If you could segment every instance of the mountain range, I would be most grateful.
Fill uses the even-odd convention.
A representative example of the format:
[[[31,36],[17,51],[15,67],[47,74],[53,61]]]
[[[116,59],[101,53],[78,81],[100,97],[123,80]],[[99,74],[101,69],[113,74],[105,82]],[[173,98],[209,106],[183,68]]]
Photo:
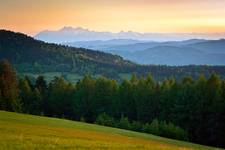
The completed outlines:
[[[87,29],[81,28],[65,27],[57,31],[48,31],[48,30],[41,32],[33,38],[38,39],[48,42],[58,43],[69,46],[90,49],[110,53],[121,56],[125,59],[141,64],[169,65],[171,66],[194,65],[225,65],[225,39],[215,39],[221,37],[225,37],[225,34],[221,33],[217,33],[213,34],[207,33],[202,34],[192,33],[184,34],[178,33],[174,34],[164,33],[145,33],[131,32],[133,31],[115,33],[107,32],[101,32],[91,31]],[[199,38],[197,39],[192,39],[194,37]],[[210,40],[206,38],[211,38]],[[203,39],[199,39],[200,38],[205,38]],[[187,39],[189,40],[182,40]]]
[[[134,40],[151,41],[177,41],[200,38],[209,39],[217,39],[225,37],[225,33],[142,33],[130,31],[123,31],[116,33],[114,33],[106,31],[104,32],[94,31],[80,27],[75,28],[71,27],[67,26],[69,27],[64,27],[60,29],[55,31],[50,30],[46,30],[39,32],[36,36],[35,34],[34,38],[37,39],[52,43],[64,43],[68,42],[87,41],[105,40],[120,39],[130,39]]]

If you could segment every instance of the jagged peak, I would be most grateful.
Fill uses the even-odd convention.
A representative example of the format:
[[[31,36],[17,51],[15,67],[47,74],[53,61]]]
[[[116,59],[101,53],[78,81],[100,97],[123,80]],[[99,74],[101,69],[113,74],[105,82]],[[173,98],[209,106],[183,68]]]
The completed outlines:
[[[90,31],[87,29],[85,29],[81,27],[75,27],[77,28],[70,26],[65,26],[58,31],[69,31],[67,32],[76,31]]]

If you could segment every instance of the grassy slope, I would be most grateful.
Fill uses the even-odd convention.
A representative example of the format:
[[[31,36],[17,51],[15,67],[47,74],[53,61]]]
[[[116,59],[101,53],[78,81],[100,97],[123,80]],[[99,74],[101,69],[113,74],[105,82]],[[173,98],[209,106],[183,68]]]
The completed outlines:
[[[41,75],[44,76],[46,81],[49,82],[54,79],[55,76],[59,77],[63,74],[60,72],[53,72],[37,73],[32,73],[26,72],[24,73],[18,73],[18,75],[22,77],[26,75],[31,77],[36,78]],[[67,80],[72,83],[76,83],[78,80],[82,80],[83,78],[84,77],[78,74],[72,73],[66,73],[66,80]],[[119,77],[122,79],[128,79],[128,80],[130,79],[132,74],[126,73],[127,74],[123,73],[122,73],[118,75],[120,76]],[[101,75],[95,75],[92,77],[97,77]]]
[[[19,73],[18,72],[19,76],[26,76],[24,75],[30,76],[36,78],[41,75],[44,76],[46,81],[48,82],[52,81],[55,77],[59,77],[63,74],[59,72],[52,72],[38,73],[40,74],[36,73],[37,74],[33,73],[29,73],[27,72],[25,73]],[[66,73],[66,78],[69,82],[73,83],[77,82],[77,81],[82,79],[84,77],[74,73]]]
[[[10,112],[0,111],[0,149],[56,149],[112,149],[118,150],[119,149],[136,149],[165,150],[188,150],[195,149],[210,150],[216,148],[212,148],[189,143],[159,137],[148,134],[133,132],[125,130],[112,128],[78,122],[60,119],[43,117],[14,113]]]

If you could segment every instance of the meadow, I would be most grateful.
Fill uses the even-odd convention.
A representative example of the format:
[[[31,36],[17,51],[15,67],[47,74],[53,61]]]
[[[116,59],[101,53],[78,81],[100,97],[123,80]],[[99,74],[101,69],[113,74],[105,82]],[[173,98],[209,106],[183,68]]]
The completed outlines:
[[[37,73],[32,73],[26,72],[24,73],[18,73],[19,78],[20,77],[24,77],[25,75],[31,77],[35,79],[39,76],[44,76],[45,80],[49,83],[51,81],[56,77],[62,76],[62,74],[64,78],[68,81],[72,83],[76,83],[77,81],[82,80],[83,76],[75,73],[67,73],[57,72],[53,72]],[[120,72],[119,77],[121,80],[127,79],[129,80],[131,78],[132,74],[130,73],[121,73]],[[100,75],[94,75],[96,76],[92,76],[95,78],[102,76]]]
[[[34,149],[87,149],[97,150],[102,149],[123,150],[127,149],[132,150],[140,149],[147,150],[212,150],[218,148],[214,148],[191,143],[168,139],[148,134],[119,129],[90,124],[62,119],[43,117],[16,113],[3,111],[0,111],[0,149],[6,150],[17,149],[31,150]]]

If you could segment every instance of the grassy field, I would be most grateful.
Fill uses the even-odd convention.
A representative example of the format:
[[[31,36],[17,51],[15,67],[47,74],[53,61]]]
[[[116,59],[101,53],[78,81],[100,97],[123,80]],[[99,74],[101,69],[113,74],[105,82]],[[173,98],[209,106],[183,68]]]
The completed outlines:
[[[37,74],[31,73],[19,73],[20,76],[22,76],[26,75],[31,77],[36,78],[40,75],[44,76],[46,81],[49,82],[54,79],[54,77],[58,76],[57,77],[63,76],[62,75],[62,73],[58,72],[45,72],[47,73],[42,73],[38,74],[37,72]],[[66,77],[67,80],[73,83],[74,83],[83,78],[84,77],[77,74],[67,73],[66,74],[64,77]]]
[[[102,149],[123,150],[129,149],[130,150],[142,149],[157,150],[211,150],[216,148],[207,147],[180,141],[163,138],[155,136],[148,134],[140,133],[119,129],[90,124],[66,120],[60,119],[43,117],[14,113],[10,112],[0,111],[0,149],[3,150],[19,149],[28,150],[39,149],[37,150],[50,149],[85,149],[98,150]]]
[[[62,73],[58,72],[49,72],[37,74],[31,73],[26,72],[28,73],[18,73],[20,77],[21,76],[23,77],[25,75],[35,78],[36,78],[40,75],[44,76],[46,81],[49,82],[54,79],[54,77],[58,76],[57,77],[63,76],[62,75]],[[72,83],[76,83],[77,81],[82,79],[84,77],[81,75],[70,73],[65,73],[67,74],[63,77],[67,78],[65,79]],[[129,79],[131,78],[131,74],[119,74],[119,77],[122,79]],[[97,75],[93,77],[95,77],[95,78],[100,76],[101,75]]]

